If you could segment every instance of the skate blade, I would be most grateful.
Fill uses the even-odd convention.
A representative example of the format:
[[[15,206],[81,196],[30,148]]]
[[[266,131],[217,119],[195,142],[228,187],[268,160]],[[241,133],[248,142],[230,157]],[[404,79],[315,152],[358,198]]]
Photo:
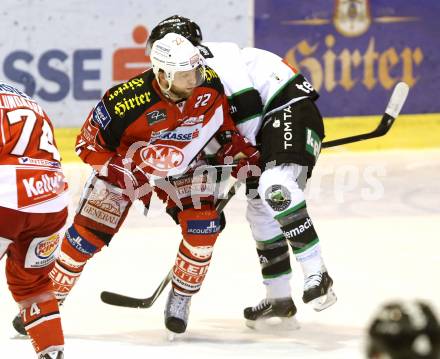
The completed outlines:
[[[246,321],[246,326],[253,330],[260,331],[292,331],[297,330],[301,327],[295,316],[291,317],[275,317],[264,319],[260,319],[255,321],[249,320]]]
[[[337,299],[337,298],[332,288],[330,287],[325,295],[317,298],[311,301],[310,303],[314,310],[318,312],[323,310],[331,306],[336,303]]]
[[[167,329],[166,331],[167,339],[169,342],[173,342],[176,341],[185,336],[186,332],[184,333],[176,333]]]
[[[171,331],[167,330],[167,340],[170,342],[174,342],[176,338],[176,336],[177,334]]]
[[[16,339],[20,340],[24,339],[28,339],[30,338],[29,335],[24,335],[17,333],[13,333],[15,334],[11,335],[10,339],[12,339],[16,340]]]

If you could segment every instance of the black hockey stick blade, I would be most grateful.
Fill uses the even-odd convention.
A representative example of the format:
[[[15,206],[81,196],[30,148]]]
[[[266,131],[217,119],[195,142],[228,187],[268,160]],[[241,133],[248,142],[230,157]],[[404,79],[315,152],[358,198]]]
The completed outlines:
[[[157,288],[151,297],[145,298],[136,298],[127,296],[112,292],[105,291],[101,292],[101,300],[106,304],[118,306],[122,307],[135,308],[147,308],[151,307],[160,295],[171,280],[172,276],[172,270],[170,270],[167,275]]]
[[[154,303],[166,287],[171,280],[173,273],[172,268],[168,273],[166,277],[164,278],[151,297],[145,298],[138,298],[127,296],[112,292],[106,291],[101,292],[101,300],[105,303],[111,305],[130,308],[150,308]],[[228,192],[227,197],[219,200],[216,205],[216,209],[220,214],[227,204],[232,198],[235,194],[241,183],[237,182],[232,186]]]
[[[236,190],[240,187],[241,183],[240,182],[236,182],[229,190],[226,198],[219,199],[216,204],[216,209],[219,214],[223,211],[225,207],[229,202],[235,195],[236,194]]]
[[[325,142],[322,145],[323,148],[327,148],[341,145],[360,141],[372,138],[380,137],[386,134],[389,130],[393,124],[395,120],[399,114],[406,100],[409,90],[409,86],[403,82],[399,82],[395,87],[392,94],[384,114],[379,124],[376,129],[368,133],[356,135],[339,139],[334,140]]]

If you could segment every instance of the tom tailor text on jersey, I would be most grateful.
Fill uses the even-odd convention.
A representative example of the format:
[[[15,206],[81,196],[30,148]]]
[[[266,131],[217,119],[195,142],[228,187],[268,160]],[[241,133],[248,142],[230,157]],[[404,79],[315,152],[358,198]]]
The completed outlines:
[[[291,114],[291,110],[290,106],[283,110],[283,114],[284,120],[283,122],[284,126],[284,149],[288,149],[288,148],[293,146],[293,134],[292,121],[289,119],[293,116]]]

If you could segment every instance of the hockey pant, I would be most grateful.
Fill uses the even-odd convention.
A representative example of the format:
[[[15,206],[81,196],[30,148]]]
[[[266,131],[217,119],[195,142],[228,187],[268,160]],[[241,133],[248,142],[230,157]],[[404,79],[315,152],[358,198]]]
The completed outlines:
[[[64,339],[58,305],[53,293],[52,283],[49,277],[49,273],[53,267],[63,230],[67,217],[67,208],[59,212],[51,213],[28,213],[0,207],[0,259],[6,254],[6,276],[8,285],[14,299],[19,305],[22,319],[36,352],[41,354],[51,351],[62,350],[64,343]]]
[[[122,195],[122,190],[98,178],[93,173],[85,186],[73,223],[67,230],[62,241],[60,253],[50,274],[53,281],[56,297],[62,303],[78,280],[87,262],[106,245],[108,245],[113,237],[118,231],[127,216],[131,203],[128,198]]]
[[[304,194],[304,189],[307,178],[307,167],[294,164],[284,164],[264,171],[259,179],[258,192],[259,196],[254,199],[248,199],[247,216],[256,245],[268,298],[282,298],[291,296],[291,290],[289,281],[291,276],[291,268],[289,254],[289,244],[292,249],[296,259],[300,264],[305,276],[315,273],[324,265],[321,258],[319,240],[311,220],[308,214]]]

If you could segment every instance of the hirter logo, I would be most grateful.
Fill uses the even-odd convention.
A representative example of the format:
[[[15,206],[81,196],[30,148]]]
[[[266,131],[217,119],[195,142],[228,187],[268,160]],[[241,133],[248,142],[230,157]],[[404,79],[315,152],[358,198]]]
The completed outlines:
[[[184,155],[182,151],[178,148],[174,146],[157,144],[159,145],[151,145],[143,149],[140,154],[143,161],[149,166],[157,170],[162,171],[166,171],[177,167],[182,163],[184,159]]]

